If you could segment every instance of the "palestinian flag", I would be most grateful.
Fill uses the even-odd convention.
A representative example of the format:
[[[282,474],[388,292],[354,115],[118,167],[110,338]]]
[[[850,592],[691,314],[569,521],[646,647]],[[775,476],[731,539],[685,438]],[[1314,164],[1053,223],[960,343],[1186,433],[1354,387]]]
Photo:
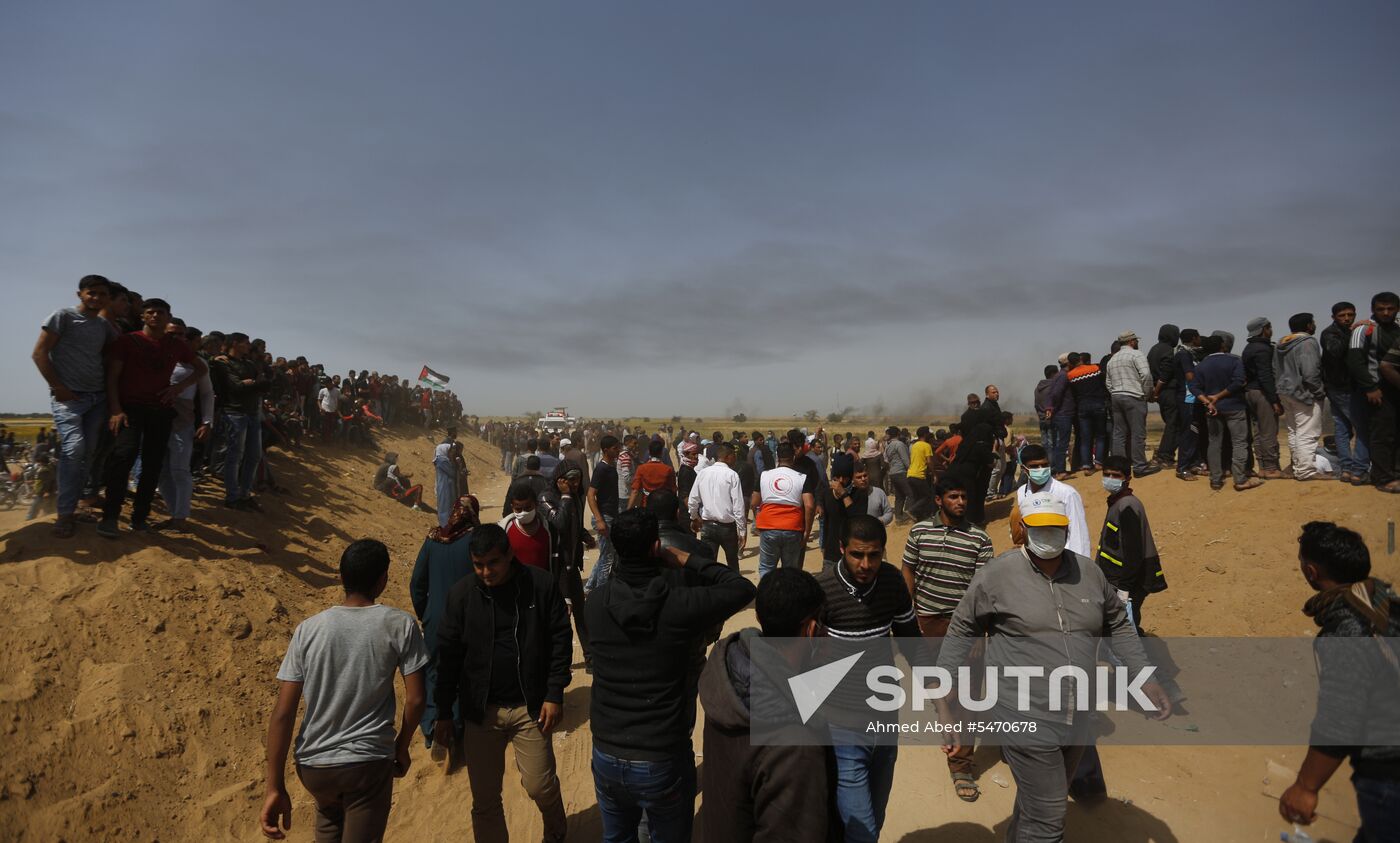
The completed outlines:
[[[445,390],[450,380],[448,376],[438,373],[425,365],[420,372],[419,382],[435,390]]]

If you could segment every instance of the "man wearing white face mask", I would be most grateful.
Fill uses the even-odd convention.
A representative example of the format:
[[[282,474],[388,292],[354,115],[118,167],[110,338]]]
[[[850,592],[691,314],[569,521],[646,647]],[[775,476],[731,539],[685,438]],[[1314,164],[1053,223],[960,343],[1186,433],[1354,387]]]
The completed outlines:
[[[1011,667],[1036,667],[1048,674],[1068,665],[1092,674],[1101,652],[1100,638],[1107,638],[1112,651],[1135,676],[1150,666],[1143,645],[1114,587],[1088,559],[1066,549],[1069,520],[1064,504],[1043,492],[1029,496],[1022,507],[1028,546],[1003,553],[978,570],[952,617],[936,663],[956,677],[958,668],[967,663],[974,644],[985,639],[985,665],[996,669],[997,703],[985,716],[990,722],[1025,722],[1024,740],[1004,740],[1002,751],[1018,787],[1015,805],[1005,840],[1063,841],[1070,780],[1092,738],[1093,716],[1072,706],[1053,706],[1048,684],[1031,686],[1027,696]],[[1162,685],[1149,678],[1140,687],[1152,705],[1151,717],[1163,721],[1171,715],[1171,704]],[[940,719],[947,727],[954,723],[953,692],[935,701]],[[945,752],[953,754],[965,739],[951,729],[945,733]],[[1025,703],[1017,708],[1018,695]]]
[[[1026,529],[1020,517],[1030,497],[1037,494],[1047,494],[1064,505],[1069,521],[1067,548],[1083,558],[1091,558],[1091,547],[1083,501],[1077,490],[1068,484],[1052,477],[1052,470],[1048,452],[1041,444],[1029,444],[1022,448],[1019,454],[1019,460],[1027,472],[1028,482],[1017,489],[1017,501],[1009,522],[1013,543],[1020,547],[1026,543]]]
[[[536,492],[528,482],[517,480],[510,488],[507,498],[512,512],[498,523],[505,529],[514,558],[522,564],[554,572],[553,561],[556,555],[553,545],[553,535],[546,520],[538,517]]]

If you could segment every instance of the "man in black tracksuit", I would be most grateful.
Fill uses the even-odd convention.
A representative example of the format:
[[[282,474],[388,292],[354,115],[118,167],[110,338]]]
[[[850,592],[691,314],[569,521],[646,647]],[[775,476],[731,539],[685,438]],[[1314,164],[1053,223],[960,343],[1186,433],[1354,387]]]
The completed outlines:
[[[632,509],[619,514],[610,533],[618,556],[613,576],[588,595],[585,609],[591,639],[594,674],[591,701],[591,726],[594,744],[592,764],[596,793],[607,839],[632,839],[644,812],[653,842],[689,841],[694,808],[696,777],[690,734],[694,704],[693,654],[698,638],[752,601],[756,589],[737,572],[709,558],[661,546],[657,517],[647,510]]]
[[[478,842],[508,839],[501,797],[506,742],[513,746],[524,789],[542,812],[545,841],[563,840],[567,827],[550,734],[561,720],[564,689],[571,679],[572,637],[565,602],[554,576],[548,570],[524,565],[514,559],[505,530],[496,524],[477,526],[470,540],[473,569],[452,588],[439,630],[436,711],[448,714],[434,725],[434,744],[450,747],[457,739],[450,714],[455,702],[465,726],[459,744],[471,784],[473,829]]]
[[[1174,357],[1180,335],[1178,326],[1164,323],[1159,330],[1159,341],[1145,354],[1154,382],[1154,394],[1164,426],[1164,430],[1155,455],[1156,461],[1165,467],[1174,467],[1176,463],[1178,443],[1177,434],[1181,395],[1181,387],[1177,379]]]

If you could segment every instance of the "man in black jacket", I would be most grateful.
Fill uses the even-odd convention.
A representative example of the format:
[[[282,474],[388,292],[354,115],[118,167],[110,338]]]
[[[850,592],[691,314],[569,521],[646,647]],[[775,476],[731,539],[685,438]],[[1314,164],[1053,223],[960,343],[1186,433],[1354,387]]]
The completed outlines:
[[[1280,468],[1278,439],[1279,421],[1283,411],[1276,387],[1273,365],[1274,356],[1273,331],[1269,319],[1257,317],[1247,322],[1248,340],[1241,356],[1244,362],[1246,385],[1245,395],[1253,439],[1253,452],[1259,476],[1265,479],[1279,479],[1284,476]]]
[[[1181,391],[1177,378],[1174,357],[1180,337],[1180,330],[1178,326],[1168,323],[1159,328],[1159,341],[1147,352],[1146,357],[1154,381],[1153,398],[1158,405],[1164,428],[1155,456],[1156,462],[1164,467],[1174,468],[1176,464],[1178,441],[1177,436]]]
[[[756,590],[741,574],[709,558],[660,545],[657,517],[647,510],[631,509],[618,515],[611,533],[618,558],[613,576],[590,593],[585,608],[591,639],[594,674],[591,702],[591,725],[594,743],[592,769],[606,839],[632,841],[644,812],[652,840],[658,843],[690,840],[696,781],[690,734],[694,697],[690,658],[698,637],[748,604]]]
[[[758,638],[810,638],[821,634],[820,616],[825,596],[815,577],[797,568],[784,568],[771,571],[759,584],[756,599],[757,620],[762,630],[746,629],[726,637],[715,646],[701,676],[699,693],[706,712],[703,743],[706,756],[705,797],[700,810],[700,838],[707,843],[748,843],[755,840],[823,841],[827,837],[828,811],[822,809],[829,799],[827,777],[827,752],[824,746],[755,746],[750,744],[751,696],[751,642]],[[781,710],[762,711],[764,720],[798,720],[797,711],[786,699]]]
[[[1361,485],[1369,484],[1369,436],[1364,417],[1365,399],[1353,393],[1353,383],[1347,360],[1353,324],[1356,317],[1356,307],[1352,302],[1342,301],[1331,306],[1332,321],[1321,333],[1323,383],[1334,423],[1336,448],[1340,464],[1339,477],[1341,481]],[[1358,408],[1354,403],[1358,398],[1364,407]]]
[[[514,559],[505,530],[489,523],[474,529],[470,542],[473,570],[452,589],[439,631],[439,664],[435,700],[437,712],[451,712],[455,701],[464,723],[461,747],[471,787],[473,828],[476,841],[506,841],[508,837],[501,797],[506,742],[512,744],[524,789],[543,814],[545,841],[564,840],[566,821],[550,734],[561,720],[564,689],[571,679],[572,638],[565,603],[554,577],[546,570],[523,565]],[[450,716],[434,724],[434,742],[448,747],[457,737]]]

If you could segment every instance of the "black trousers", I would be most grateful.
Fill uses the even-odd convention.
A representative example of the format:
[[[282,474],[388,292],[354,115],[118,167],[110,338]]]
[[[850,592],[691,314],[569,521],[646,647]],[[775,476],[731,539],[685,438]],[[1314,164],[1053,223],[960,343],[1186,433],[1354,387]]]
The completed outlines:
[[[733,523],[723,523],[711,521],[705,521],[698,539],[711,550],[714,558],[718,561],[720,548],[724,551],[726,564],[735,571],[739,571],[739,558],[737,526]]]
[[[118,432],[106,466],[106,492],[103,507],[103,519],[115,519],[119,517],[125,500],[128,478],[139,454],[142,465],[131,513],[131,522],[136,525],[147,520],[163,467],[174,414],[173,409],[140,405],[124,406],[128,423]]]
[[[1178,441],[1177,433],[1179,424],[1178,419],[1180,408],[1180,394],[1175,390],[1165,390],[1161,392],[1158,401],[1159,414],[1164,424],[1164,430],[1156,452],[1156,459],[1163,462],[1173,462],[1177,459]]]

